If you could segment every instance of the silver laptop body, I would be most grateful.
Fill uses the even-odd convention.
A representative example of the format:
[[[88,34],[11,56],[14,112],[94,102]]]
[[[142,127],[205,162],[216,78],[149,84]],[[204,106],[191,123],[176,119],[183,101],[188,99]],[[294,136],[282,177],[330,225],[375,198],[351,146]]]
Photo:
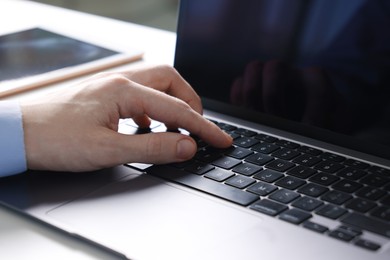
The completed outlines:
[[[252,1],[216,0],[181,0],[175,66],[202,96],[206,108],[205,115],[234,137],[234,147],[223,151],[210,148],[199,140],[199,152],[192,161],[184,164],[153,166],[134,164],[83,174],[33,172],[0,180],[0,200],[65,231],[107,247],[130,259],[309,259],[390,259],[390,199],[389,94],[390,34],[386,29],[390,23],[390,5],[385,1],[316,0],[311,1],[271,0]],[[120,132],[131,134],[143,132],[129,119],[120,122]],[[165,131],[165,126],[155,121],[150,132]]]

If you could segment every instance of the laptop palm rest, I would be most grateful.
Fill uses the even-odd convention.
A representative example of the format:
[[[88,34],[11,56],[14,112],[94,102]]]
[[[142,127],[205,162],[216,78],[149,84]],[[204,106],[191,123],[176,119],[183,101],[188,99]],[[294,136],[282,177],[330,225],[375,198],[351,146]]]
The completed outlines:
[[[72,226],[79,234],[111,248],[126,255],[132,259],[186,259],[197,258],[201,253],[210,256],[208,250],[227,246],[238,245],[237,238],[240,234],[244,235],[255,228],[259,231],[254,244],[248,246],[252,250],[254,245],[273,243],[273,238],[262,224],[262,218],[233,208],[232,207],[191,192],[184,192],[179,188],[168,185],[153,177],[135,174],[103,187],[85,196],[51,210],[47,213],[50,217],[66,225]]]

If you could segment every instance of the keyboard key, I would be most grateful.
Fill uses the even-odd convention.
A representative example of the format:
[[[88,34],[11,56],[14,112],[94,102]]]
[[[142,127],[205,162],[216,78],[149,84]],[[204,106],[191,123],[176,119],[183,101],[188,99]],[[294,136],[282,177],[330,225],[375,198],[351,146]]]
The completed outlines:
[[[249,163],[242,163],[233,168],[232,171],[235,172],[239,173],[243,175],[250,176],[263,169],[261,166],[256,165]]]
[[[246,158],[245,161],[258,165],[262,166],[271,161],[275,159],[274,158],[268,155],[263,154],[259,153],[255,153],[257,154],[253,154]]]
[[[279,140],[274,144],[281,146],[285,146],[284,147],[292,149],[296,149],[300,147],[300,145],[296,143],[289,141],[281,139]]]
[[[172,181],[193,188],[227,200],[241,205],[246,206],[256,201],[259,197],[252,193],[246,192],[242,190],[208,179],[198,175],[196,175],[167,166],[160,165],[158,166],[153,166],[147,169],[148,174]]]
[[[368,168],[369,166],[369,164],[356,160],[352,159],[348,159],[344,161],[344,164],[350,166],[354,168],[363,170]]]
[[[195,141],[197,145],[198,149],[207,147],[208,145],[205,141],[196,136],[192,135],[190,135]]]
[[[331,161],[327,160],[323,161],[314,166],[314,168],[320,171],[328,173],[333,173],[337,172],[337,171],[342,169],[344,166],[336,162]]]
[[[306,182],[300,179],[290,176],[286,176],[276,182],[275,184],[278,186],[292,190],[294,190],[303,185],[307,183]]]
[[[361,188],[363,185],[353,181],[347,180],[341,180],[333,185],[332,187],[337,190],[349,193],[352,193]]]
[[[279,217],[281,219],[294,224],[299,224],[308,219],[312,217],[313,216],[309,213],[296,209],[293,208],[285,211],[280,214]]]
[[[323,202],[319,200],[305,196],[298,199],[292,203],[292,206],[299,208],[306,211],[312,211],[322,205],[323,205]]]
[[[389,182],[390,178],[385,177],[377,174],[370,174],[359,181],[361,182],[361,183],[376,187],[382,187],[386,185]]]
[[[384,221],[390,222],[390,207],[386,207],[382,206],[377,208],[371,212],[371,215],[376,217]]]
[[[344,204],[347,201],[353,198],[352,195],[334,190],[328,192],[320,198],[323,200],[334,204],[340,205]]]
[[[364,239],[360,239],[356,241],[355,244],[356,245],[363,248],[373,251],[375,251],[379,249],[380,249],[381,246],[378,244]]]
[[[271,184],[266,183],[262,182],[256,182],[258,183],[251,185],[253,186],[248,187],[247,191],[254,193],[260,196],[266,196],[276,190],[277,190],[277,187]]]
[[[306,154],[304,154],[294,159],[293,162],[304,166],[310,167],[322,161],[322,160],[315,156],[310,155]]]
[[[237,175],[227,180],[225,183],[229,185],[233,186],[237,188],[242,189],[256,182],[254,179],[245,176],[239,175]]]
[[[287,161],[291,160],[296,157],[300,155],[300,153],[296,151],[284,148],[278,150],[273,153],[272,152],[272,156],[276,157],[280,159],[287,160]]]
[[[185,170],[195,174],[202,175],[209,171],[214,169],[215,167],[211,165],[200,162],[194,162],[194,163],[186,167]]]
[[[277,138],[269,135],[263,134],[258,134],[254,137],[257,139],[268,143],[274,143],[280,139]]]
[[[251,137],[256,135],[258,134],[254,131],[247,129],[243,128],[239,128],[233,131],[236,133],[244,136]]]
[[[226,169],[231,169],[241,163],[241,160],[236,159],[231,157],[225,156],[223,156],[211,163],[214,165],[221,168]]]
[[[279,146],[273,144],[267,143],[261,143],[252,147],[252,151],[253,150],[257,152],[265,154],[269,154],[279,149]]]
[[[377,188],[367,186],[365,187],[364,187],[357,192],[356,195],[362,198],[370,200],[375,201],[384,196],[387,194],[385,191]]]
[[[238,128],[232,125],[220,122],[219,122],[217,123],[216,123],[218,127],[221,127],[219,128],[225,131],[228,131],[229,132],[234,130]]]
[[[330,236],[337,239],[348,242],[355,238],[355,237],[348,232],[342,229],[337,229],[335,230],[330,232],[329,235]]]
[[[317,156],[321,154],[323,154],[321,153],[323,152],[318,149],[311,147],[306,146],[302,146],[298,148],[298,151],[308,154],[312,155]]]
[[[250,209],[256,210],[257,211],[271,216],[275,216],[279,214],[281,212],[287,209],[288,209],[288,207],[284,205],[265,199],[258,201],[250,206]]]
[[[259,172],[254,175],[253,177],[259,180],[264,181],[270,183],[274,182],[279,179],[283,177],[284,176],[283,174],[269,169],[265,169],[265,170]]]
[[[387,196],[380,201],[383,205],[390,207],[390,195]]]
[[[360,228],[364,230],[370,231],[377,234],[390,238],[390,223],[381,221],[356,213],[349,213],[342,219],[341,220],[342,223]]]
[[[336,162],[341,162],[345,160],[346,158],[342,156],[327,152],[324,153],[319,156],[319,157],[326,160],[330,160]]]
[[[376,206],[376,203],[372,202],[373,201],[364,200],[359,198],[355,198],[347,203],[345,206],[350,209],[363,213],[364,213],[370,210]]]
[[[386,169],[382,167],[376,166],[371,166],[366,170],[370,173],[372,173],[387,177],[390,177],[390,169]]]
[[[232,142],[236,145],[240,147],[247,148],[249,148],[258,143],[259,143],[259,141],[253,138],[249,137],[241,137],[236,139]]]
[[[317,197],[328,191],[329,189],[325,187],[316,184],[310,183],[305,185],[298,190],[298,192],[312,197]]]
[[[303,179],[305,179],[315,174],[318,172],[310,168],[303,166],[298,165],[298,166],[295,167],[291,169],[287,172],[287,174]]]
[[[266,165],[265,167],[281,172],[284,172],[291,168],[295,166],[295,164],[290,162],[279,159],[276,159],[267,164]]]
[[[333,219],[337,219],[348,212],[348,211],[338,206],[332,205],[333,204],[328,204],[321,208],[316,212],[316,214],[329,218]]]
[[[239,147],[233,147],[233,148],[229,150],[226,154],[228,156],[233,157],[239,159],[243,159],[253,153],[251,150]]]
[[[358,236],[362,234],[362,230],[359,228],[343,225],[339,226],[338,229],[341,229],[347,231],[349,233],[354,236]]]
[[[200,150],[196,153],[195,158],[198,160],[208,163],[210,163],[220,157],[221,157],[221,153],[215,151],[215,149],[211,149],[207,147],[207,148]]]
[[[262,141],[269,143],[276,143],[274,142],[278,141],[278,139],[274,137],[264,134],[258,134],[253,138],[255,138]]]
[[[355,169],[351,167],[346,167],[337,173],[338,176],[351,180],[357,180],[361,178],[367,174],[365,171],[357,169]]]
[[[227,132],[232,138],[233,140],[237,140],[236,139],[241,137],[242,136],[238,134],[233,132]]]
[[[183,169],[189,166],[195,162],[193,160],[189,160],[187,161],[181,162],[169,164],[169,166],[171,166],[179,169]]]
[[[274,192],[268,197],[271,199],[282,203],[287,204],[299,197],[301,196],[297,193],[289,190],[284,189],[280,189],[280,190]]]
[[[217,181],[221,182],[233,176],[235,174],[229,171],[217,168],[213,170],[208,172],[204,175],[206,177],[214,180]]]
[[[339,177],[337,177],[333,175],[325,173],[319,173],[308,179],[313,182],[324,186],[328,186],[337,181],[338,179],[339,181]]]
[[[303,224],[303,228],[304,227],[313,231],[320,233],[325,233],[328,229],[328,228],[322,225],[309,221],[305,221]]]

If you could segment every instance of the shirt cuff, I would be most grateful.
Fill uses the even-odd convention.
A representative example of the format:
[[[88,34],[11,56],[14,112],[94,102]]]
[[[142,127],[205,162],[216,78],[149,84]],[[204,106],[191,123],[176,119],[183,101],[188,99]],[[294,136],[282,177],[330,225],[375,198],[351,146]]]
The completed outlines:
[[[27,170],[27,165],[25,151],[23,126],[21,109],[19,103],[14,101],[1,101],[0,104],[0,177],[14,175],[23,172]]]

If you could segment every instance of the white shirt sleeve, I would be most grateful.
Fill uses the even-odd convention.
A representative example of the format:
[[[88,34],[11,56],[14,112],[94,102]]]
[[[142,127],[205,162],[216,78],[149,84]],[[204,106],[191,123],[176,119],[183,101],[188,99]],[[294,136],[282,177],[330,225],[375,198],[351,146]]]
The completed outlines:
[[[13,175],[16,174],[21,173],[27,170],[27,165],[25,151],[23,126],[21,109],[18,102],[12,101],[1,101],[0,104],[0,177]]]

